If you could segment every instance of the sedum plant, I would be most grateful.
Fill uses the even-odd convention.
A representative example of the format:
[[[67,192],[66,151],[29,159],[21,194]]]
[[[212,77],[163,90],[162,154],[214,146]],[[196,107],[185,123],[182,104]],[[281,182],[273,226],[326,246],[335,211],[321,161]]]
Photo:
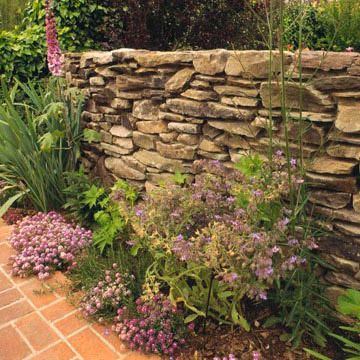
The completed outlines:
[[[189,310],[190,314],[185,321],[190,322],[199,317],[205,318],[210,317],[224,323],[241,325],[244,329],[249,330],[249,325],[246,319],[244,304],[245,297],[259,301],[267,299],[267,291],[272,287],[274,282],[286,276],[288,272],[306,263],[306,258],[299,255],[304,247],[312,248],[317,247],[312,238],[304,238],[304,234],[293,226],[295,219],[291,218],[292,214],[286,203],[281,200],[291,190],[284,169],[284,158],[281,152],[277,152],[274,156],[272,163],[262,162],[258,156],[246,158],[238,166],[238,170],[231,169],[216,161],[200,161],[195,165],[197,174],[194,184],[187,186],[166,186],[155,191],[146,197],[144,202],[135,209],[133,224],[137,236],[133,240],[133,253],[144,246],[152,255],[155,260],[148,270],[148,287],[166,286],[169,290],[169,297],[173,303],[181,303]],[[291,184],[295,190],[302,181],[296,174],[296,161],[292,160]]]

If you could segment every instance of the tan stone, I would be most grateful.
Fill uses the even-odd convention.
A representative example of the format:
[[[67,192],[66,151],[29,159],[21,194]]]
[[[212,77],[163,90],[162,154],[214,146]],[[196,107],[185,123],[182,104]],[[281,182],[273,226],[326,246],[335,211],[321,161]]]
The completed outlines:
[[[326,156],[321,157],[317,157],[305,163],[306,169],[313,172],[323,174],[346,175],[352,174],[354,170],[358,165],[358,163],[353,161],[340,160]]]
[[[346,290],[346,289],[343,288],[338,286],[331,286],[326,289],[325,292],[326,297],[329,299],[330,303],[330,304],[333,308],[337,308],[338,302],[338,297],[345,294]]]
[[[146,67],[157,67],[163,65],[188,63],[192,62],[194,53],[191,51],[185,51],[163,52],[159,52],[152,51],[150,52],[146,52],[142,53],[134,54],[134,58],[139,65]]]
[[[360,102],[358,101],[344,100],[340,100],[338,106],[338,114],[335,123],[336,128],[345,133],[356,133],[360,132]]]
[[[344,234],[348,236],[355,237],[359,237],[360,235],[360,226],[358,225],[345,222],[336,221],[335,223],[334,221],[334,228]]]
[[[109,157],[105,159],[105,167],[110,171],[116,175],[123,178],[134,180],[145,180],[145,174],[127,165],[122,159]]]
[[[99,51],[94,51],[90,52],[87,52],[83,53],[80,59],[80,68],[84,68],[89,66],[89,65],[93,63],[93,60],[95,56],[98,56],[102,53]]]
[[[99,111],[100,112],[104,114],[113,115],[117,114],[118,112],[117,110],[107,106],[102,106],[98,105],[97,107]]]
[[[199,73],[207,75],[214,75],[223,72],[229,56],[229,52],[225,50],[210,50],[206,51],[202,51],[194,52],[193,64],[196,71]]]
[[[106,154],[115,155],[119,156],[120,155],[126,155],[131,153],[133,149],[129,149],[114,145],[109,144],[102,142],[100,144],[102,149],[103,149]]]
[[[111,51],[107,52],[100,52],[94,55],[93,61],[95,64],[102,65],[106,65],[111,63],[115,60]]]
[[[360,264],[357,262],[342,258],[332,254],[328,254],[324,256],[326,257],[325,258],[329,263],[337,268],[337,270],[352,274],[356,274],[360,269]]]
[[[134,144],[141,148],[148,150],[152,150],[155,149],[155,141],[157,140],[157,136],[148,134],[145,134],[134,130],[133,137]]]
[[[203,125],[202,130],[203,134],[211,139],[213,139],[217,136],[222,133],[222,131],[213,127],[211,127],[207,122]]]
[[[357,55],[356,53],[337,52],[305,51],[302,54],[302,69],[318,69],[326,71],[335,70],[341,70],[345,69],[350,66],[353,62]]]
[[[95,73],[103,77],[108,78],[115,78],[118,74],[118,73],[112,70],[107,67],[97,67],[99,68],[95,68]]]
[[[358,193],[353,195],[353,207],[356,212],[360,213],[360,193]]]
[[[345,134],[335,129],[328,134],[328,139],[331,140],[357,145],[360,145],[360,136],[355,134]]]
[[[118,110],[129,109],[132,107],[132,103],[128,100],[119,98],[116,98],[112,99],[110,106],[113,108]]]
[[[269,130],[271,125],[272,125],[272,130],[275,131],[279,130],[279,128],[274,124],[276,124],[273,118],[272,122],[270,122],[270,119],[258,116],[251,122],[251,126],[256,127]]]
[[[125,149],[129,149],[130,150],[134,149],[134,147],[133,142],[131,138],[120,138],[114,137],[113,140],[113,144],[121,147]]]
[[[185,68],[181,70],[180,70],[167,81],[165,85],[165,90],[169,92],[180,92],[184,90],[185,88],[190,82],[195,71],[193,69],[189,68]]]
[[[183,172],[186,170],[182,162],[183,161],[171,159],[161,156],[158,152],[144,150],[140,150],[134,154],[134,158],[144,164],[163,171],[176,172],[176,171]]]
[[[348,209],[331,209],[319,206],[315,206],[314,209],[315,213],[323,215],[331,219],[339,220],[345,222],[355,223],[356,224],[360,224],[360,214],[356,213],[355,211]]]
[[[325,128],[317,126],[307,121],[303,121],[302,123],[289,122],[287,127],[288,133],[288,138],[295,141],[300,141],[300,132],[302,135],[302,142],[307,143],[318,145],[322,145],[325,140]],[[286,137],[284,123],[280,127],[280,131],[278,132],[278,136],[284,138]]]
[[[139,101],[135,101],[133,105],[133,110],[132,112],[133,116],[139,119],[146,120],[157,120],[159,117],[159,105],[150,100],[141,100]]]
[[[233,76],[240,76],[248,78],[267,78],[269,73],[270,51],[263,51],[248,50],[244,51],[233,51],[227,62],[225,69],[225,74]],[[274,51],[272,61],[272,72],[279,73],[281,68],[280,55],[278,51]],[[289,52],[285,52],[285,59],[284,59],[286,67],[292,62],[293,55]]]
[[[250,149],[250,145],[248,141],[244,138],[240,136],[226,133],[215,138],[214,142],[217,144],[224,145],[232,149],[246,149],[246,150]]]
[[[179,134],[177,132],[173,131],[172,132],[164,133],[160,133],[159,136],[162,141],[166,143],[170,143],[176,140]]]
[[[227,79],[227,84],[232,85],[236,85],[241,87],[245,87],[255,89],[261,84],[261,81],[257,81],[253,79],[246,79],[239,77],[228,76]]]
[[[231,107],[217,103],[211,102],[207,103],[184,99],[168,99],[166,103],[170,110],[176,113],[202,118],[205,117],[225,119],[249,119],[253,117],[253,112],[249,110],[241,109],[235,109]]]
[[[209,152],[202,150],[198,150],[198,154],[203,157],[215,160],[222,161],[228,161],[230,158],[229,154],[223,153],[217,153]]]
[[[339,177],[326,175],[321,174],[321,175],[315,173],[307,172],[306,175],[306,179],[311,186],[315,187],[322,188],[339,191],[354,193],[358,191],[357,186],[356,178],[348,176],[337,176]]]
[[[206,90],[211,89],[210,83],[206,81],[197,80],[193,80],[190,84],[190,86],[196,89]]]
[[[328,155],[336,157],[348,158],[353,159],[360,160],[360,146],[349,145],[345,144],[338,143],[334,143],[329,146],[328,146],[326,151]]]
[[[139,121],[136,123],[137,129],[141,132],[149,134],[155,134],[164,133],[168,131],[167,123],[163,121],[159,120],[157,121]]]
[[[219,153],[223,152],[223,151],[222,147],[214,143],[214,142],[204,138],[205,139],[202,139],[199,145],[199,148],[204,151],[209,152]]]
[[[321,92],[310,86],[303,86],[301,89],[298,83],[288,83],[286,87],[286,103],[288,108],[293,109],[301,109],[305,111],[316,112],[321,112],[325,110],[330,110],[335,106],[330,96]],[[272,82],[271,86],[272,94],[272,102],[271,104],[273,108],[281,108],[281,88],[280,84],[276,82]],[[270,88],[268,82],[262,82],[260,89],[260,93],[263,103],[266,108],[270,108]],[[301,105],[299,99],[301,90],[304,98]]]
[[[93,113],[86,111],[85,110],[82,114],[82,120],[87,121],[95,122],[99,122],[103,120],[103,114],[99,113]]]
[[[116,85],[118,90],[123,91],[150,88],[163,88],[166,82],[166,78],[159,76],[149,76],[145,77],[126,75],[118,75],[116,78]]]
[[[221,99],[221,103],[228,105],[235,106],[253,107],[257,107],[260,101],[259,99],[243,97],[222,97]]]
[[[201,75],[197,74],[196,76],[195,74],[195,79],[202,81],[204,81],[208,82],[212,84],[221,84],[226,82],[224,81],[226,81],[224,77],[217,76],[213,76]]]
[[[168,125],[168,129],[183,133],[194,134],[198,134],[201,130],[200,126],[195,124],[170,122]]]
[[[99,77],[100,76],[96,77],[91,77],[89,80],[91,86],[101,86],[105,85],[105,81],[104,81],[103,77]]]
[[[108,132],[101,130],[100,129],[101,139],[103,142],[111,144],[112,142],[112,138],[111,134],[108,133]]]
[[[179,142],[186,145],[194,145],[198,144],[199,140],[199,136],[197,135],[183,133],[178,135],[177,140]]]
[[[341,90],[360,89],[360,78],[356,76],[350,76],[342,75],[340,76],[336,76],[316,78],[312,83],[315,88],[322,91],[335,90]]]
[[[196,90],[193,89],[189,89],[187,90],[181,94],[181,96],[192,99],[200,101],[212,100],[216,100],[218,96],[217,95],[216,93],[212,91]]]
[[[188,146],[185,146],[181,144],[166,144],[159,142],[156,143],[156,148],[160,155],[161,155],[167,158],[176,159],[181,159],[190,160],[194,159],[195,155],[195,150],[196,148]]]
[[[245,122],[229,121],[208,121],[209,125],[213,127],[218,129],[223,130],[231,134],[240,135],[244,135],[244,136],[253,138],[256,137],[260,130],[259,128],[256,128]]]
[[[309,192],[309,201],[313,203],[334,209],[340,209],[346,207],[350,203],[351,199],[351,194],[342,192],[336,192],[325,190],[313,190]]]
[[[358,281],[354,278],[346,274],[335,272],[328,272],[325,277],[326,280],[331,283],[337,285],[343,286],[357,290],[360,290],[360,281]]]
[[[111,127],[110,132],[112,135],[123,138],[128,138],[132,136],[132,130],[129,129],[123,126],[119,125],[116,125]]]
[[[331,92],[332,96],[339,98],[347,98],[345,99],[351,98],[356,99],[360,99],[360,91],[343,91],[345,92],[340,91],[338,92]]]
[[[326,123],[335,121],[335,115],[331,113],[321,113],[302,111],[301,114],[301,118],[304,120],[309,120],[307,121]],[[299,120],[300,118],[300,111],[292,111],[288,112],[288,114],[289,119]],[[269,117],[269,115],[270,111],[265,109],[261,109],[258,111],[259,115]],[[275,110],[272,111],[272,116],[276,118],[277,117],[281,117],[281,111]]]
[[[255,89],[248,88],[230,85],[216,85],[218,86],[214,86],[214,90],[220,95],[225,96],[230,96],[249,97],[257,97],[259,93],[259,90]]]

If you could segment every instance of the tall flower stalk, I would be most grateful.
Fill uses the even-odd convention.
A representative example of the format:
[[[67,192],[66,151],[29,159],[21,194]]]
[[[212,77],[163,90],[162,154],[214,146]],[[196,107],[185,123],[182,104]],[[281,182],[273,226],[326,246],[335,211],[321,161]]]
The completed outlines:
[[[52,0],[46,0],[45,5],[46,14],[45,23],[46,29],[47,51],[47,58],[49,71],[55,76],[61,76],[62,72],[63,58],[59,43],[57,31],[56,26],[56,20],[52,8]]]

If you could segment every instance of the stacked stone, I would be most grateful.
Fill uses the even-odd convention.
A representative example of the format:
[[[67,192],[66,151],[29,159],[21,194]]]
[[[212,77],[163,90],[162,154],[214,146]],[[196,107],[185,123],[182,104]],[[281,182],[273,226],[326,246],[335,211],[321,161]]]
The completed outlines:
[[[285,146],[285,129],[281,108],[281,93],[280,80],[281,60],[278,52],[273,52],[271,77],[269,81],[269,51],[229,51],[223,50],[168,52],[154,52],[142,50],[123,49],[109,52],[93,52],[81,54],[68,54],[66,58],[66,78],[69,84],[82,89],[89,99],[82,118],[87,127],[100,131],[103,136],[100,144],[84,145],[84,162],[91,170],[102,158],[106,168],[113,176],[123,178],[148,189],[164,181],[171,181],[175,172],[191,174],[191,165],[195,160],[205,158],[218,160],[231,164],[251,150],[266,153],[270,144],[269,127],[272,123],[273,145],[275,149]],[[343,286],[360,289],[360,202],[359,183],[360,137],[360,53],[328,53],[307,51],[302,53],[302,73],[299,75],[298,54],[286,53],[284,63],[287,78],[288,136],[291,141],[290,150],[294,156],[300,156],[299,133],[302,132],[303,150],[307,172],[306,176],[311,188],[310,196],[311,212],[331,218],[330,226],[336,236],[325,238],[321,245],[328,261],[336,266],[338,270],[327,272],[326,277],[334,286],[329,291],[337,295]]]

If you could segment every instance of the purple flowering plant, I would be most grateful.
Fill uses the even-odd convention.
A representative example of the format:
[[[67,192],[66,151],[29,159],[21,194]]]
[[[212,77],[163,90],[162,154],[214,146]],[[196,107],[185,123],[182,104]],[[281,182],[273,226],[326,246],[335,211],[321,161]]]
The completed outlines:
[[[304,264],[307,260],[302,256],[304,248],[317,248],[314,240],[306,234],[298,223],[294,227],[294,220],[288,204],[284,201],[289,195],[290,191],[298,191],[302,183],[294,160],[291,166],[291,182],[289,184],[284,155],[280,152],[276,152],[271,163],[263,162],[258,156],[246,158],[236,169],[228,167],[217,161],[199,161],[194,164],[195,180],[193,184],[186,186],[169,185],[153,191],[136,209],[132,223],[137,236],[134,240],[135,247],[145,247],[152,253],[155,260],[147,272],[169,288],[170,298],[173,303],[181,303],[191,312],[184,322],[192,321],[198,317],[211,317],[223,323],[238,324],[248,331],[249,326],[243,313],[243,299],[247,297],[259,301],[267,299],[267,293],[275,281],[284,277],[293,269]]]
[[[15,225],[10,240],[11,245],[18,253],[10,257],[10,262],[12,266],[12,274],[17,276],[24,277],[33,274],[37,275],[39,279],[46,279],[53,270],[69,270],[77,265],[76,257],[80,252],[91,244],[92,239],[92,235],[91,231],[70,223],[59,214],[53,211],[48,213],[39,213],[33,216],[24,218],[21,222]]]

